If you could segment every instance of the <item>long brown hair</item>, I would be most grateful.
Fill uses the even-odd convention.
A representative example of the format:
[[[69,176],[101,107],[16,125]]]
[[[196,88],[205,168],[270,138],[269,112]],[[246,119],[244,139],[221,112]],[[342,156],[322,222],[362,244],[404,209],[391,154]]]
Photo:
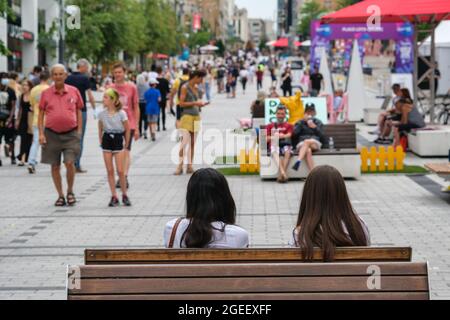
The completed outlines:
[[[335,248],[339,246],[368,246],[368,240],[365,234],[360,220],[357,216],[350,202],[344,181],[340,173],[334,168],[330,166],[318,166],[309,174],[305,183],[302,196],[297,224],[298,235],[296,241],[302,250],[304,260],[311,261],[313,258],[314,247],[320,247],[323,252],[323,261],[332,261],[334,258]]]

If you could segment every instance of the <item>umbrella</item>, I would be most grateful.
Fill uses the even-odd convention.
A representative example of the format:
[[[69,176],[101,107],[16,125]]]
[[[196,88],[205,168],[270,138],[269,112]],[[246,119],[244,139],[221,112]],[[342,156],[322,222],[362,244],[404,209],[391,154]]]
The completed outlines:
[[[344,8],[335,12],[326,15],[321,18],[321,22],[326,23],[367,23],[373,16],[374,8],[377,8],[381,22],[394,22],[403,23],[408,22],[414,25],[414,57],[415,63],[413,79],[414,83],[414,102],[417,107],[419,84],[424,81],[427,77],[430,78],[430,111],[431,123],[434,123],[435,114],[434,116],[435,92],[434,88],[435,74],[435,38],[434,36],[437,25],[441,21],[450,19],[450,0],[409,0],[406,2],[403,0],[366,0]],[[418,33],[426,32],[431,35],[431,59],[429,60],[422,56],[420,56],[419,47],[423,42],[418,44]],[[419,58],[425,61],[430,68],[419,80],[418,78],[418,62]],[[429,23],[431,27],[427,30],[419,30],[417,26],[421,23]]]
[[[311,46],[311,40],[305,40],[307,41],[302,41],[301,44],[301,46],[307,47]]]

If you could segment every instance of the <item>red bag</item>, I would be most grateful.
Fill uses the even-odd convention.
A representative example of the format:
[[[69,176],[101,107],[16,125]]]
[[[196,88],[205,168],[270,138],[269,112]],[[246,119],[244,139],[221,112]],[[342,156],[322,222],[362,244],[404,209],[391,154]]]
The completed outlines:
[[[406,136],[402,136],[400,139],[400,144],[402,147],[404,152],[406,152],[408,148],[408,137]]]

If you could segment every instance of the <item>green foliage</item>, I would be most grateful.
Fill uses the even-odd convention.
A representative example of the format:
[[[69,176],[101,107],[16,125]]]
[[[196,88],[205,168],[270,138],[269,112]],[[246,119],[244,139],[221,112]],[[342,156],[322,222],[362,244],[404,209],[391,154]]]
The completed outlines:
[[[57,25],[56,21],[53,21],[51,26],[49,30],[47,31],[40,31],[38,37],[38,43],[37,45],[39,49],[42,49],[47,51],[50,52],[50,53],[52,57],[56,57],[57,42],[53,39],[57,32]]]
[[[304,3],[300,10],[301,20],[298,27],[298,33],[304,37],[302,38],[310,38],[310,25],[313,20],[320,18],[323,14],[328,11],[324,8],[323,8],[321,4],[315,0],[311,0]]]
[[[15,18],[13,17],[15,17],[14,13],[8,3],[8,0],[0,0],[0,17],[5,18],[8,16]],[[10,54],[10,52],[3,42],[4,41],[0,40],[0,56],[5,56]]]
[[[338,0],[336,6],[336,10],[338,10],[349,6],[354,4],[358,2],[359,1],[353,0]]]
[[[195,48],[199,46],[199,47],[204,46],[209,44],[213,37],[209,23],[204,19],[202,19],[201,26],[201,28],[195,32],[191,31],[189,34],[188,45],[192,50],[197,49]]]

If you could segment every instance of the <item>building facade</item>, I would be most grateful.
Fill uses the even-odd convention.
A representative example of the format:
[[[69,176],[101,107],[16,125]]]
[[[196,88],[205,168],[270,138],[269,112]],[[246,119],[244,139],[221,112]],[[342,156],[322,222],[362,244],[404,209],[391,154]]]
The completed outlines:
[[[39,33],[48,31],[58,20],[59,14],[59,6],[57,2],[53,0],[10,0],[9,3],[14,13],[14,17],[0,18],[0,38],[3,42],[10,52],[10,56],[0,56],[0,71],[13,71],[24,74],[28,74],[32,70],[35,65],[52,64],[58,61],[58,54],[56,49],[57,41],[57,36],[54,37],[52,49],[38,46],[39,40]]]
[[[243,43],[247,43],[249,40],[249,22],[248,13],[247,9],[243,8],[244,9],[240,9],[236,6],[233,18],[233,26],[235,34],[235,37],[238,37]]]

